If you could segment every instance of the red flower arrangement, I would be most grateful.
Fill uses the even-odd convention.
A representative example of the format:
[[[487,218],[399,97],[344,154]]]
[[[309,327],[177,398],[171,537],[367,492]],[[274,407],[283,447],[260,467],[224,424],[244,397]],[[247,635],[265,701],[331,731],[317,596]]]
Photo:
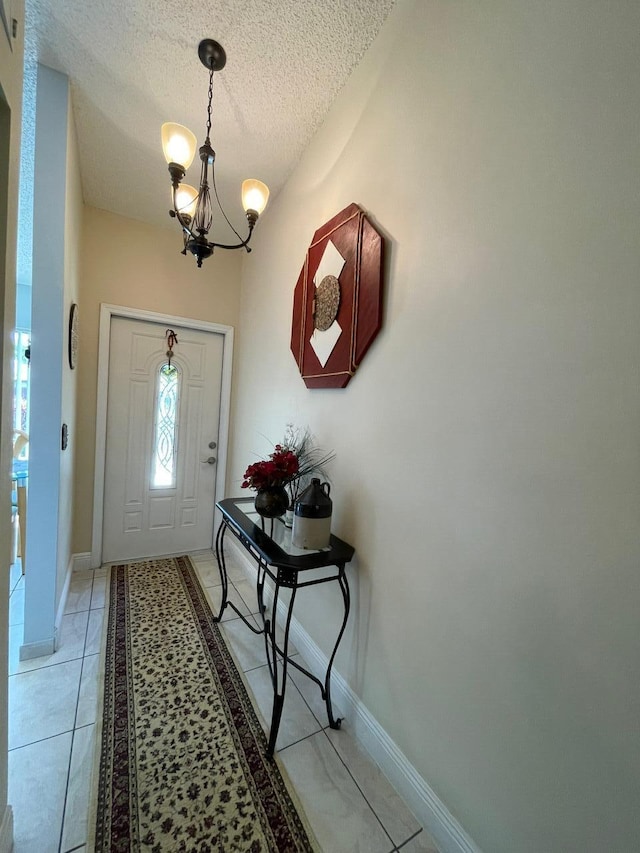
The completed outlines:
[[[299,463],[297,455],[292,451],[278,444],[267,460],[260,461],[248,466],[244,474],[242,488],[251,488],[259,490],[271,487],[285,486],[297,478],[299,470]]]

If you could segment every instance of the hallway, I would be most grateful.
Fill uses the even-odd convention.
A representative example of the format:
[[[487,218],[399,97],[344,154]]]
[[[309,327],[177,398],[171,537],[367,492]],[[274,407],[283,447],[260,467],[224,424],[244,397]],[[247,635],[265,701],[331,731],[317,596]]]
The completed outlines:
[[[14,809],[16,853],[86,853],[87,823],[96,722],[98,718],[98,668],[106,589],[106,569],[74,572],[63,620],[60,647],[56,654],[26,662],[17,660],[22,633],[24,582],[18,563],[12,568],[10,608],[9,711],[9,801]],[[437,847],[351,736],[347,719],[339,732],[326,728],[326,712],[315,687],[295,673],[288,691],[278,743],[278,754],[324,853],[395,853],[437,853]],[[261,639],[248,632],[238,618],[223,619],[223,631],[243,671],[260,718],[270,717],[271,687]],[[256,592],[241,567],[229,557],[227,565],[231,582],[230,597],[247,615],[251,612]],[[220,593],[218,570],[212,552],[191,555],[201,582],[214,606]]]

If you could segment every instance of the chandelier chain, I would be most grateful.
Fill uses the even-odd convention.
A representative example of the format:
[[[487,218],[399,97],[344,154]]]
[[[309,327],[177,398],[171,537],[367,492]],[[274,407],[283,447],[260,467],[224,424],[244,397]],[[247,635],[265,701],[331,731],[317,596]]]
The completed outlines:
[[[212,108],[213,86],[213,76],[214,72],[211,68],[210,73],[208,96],[207,123],[206,128],[206,137],[208,141],[210,137],[211,123]]]

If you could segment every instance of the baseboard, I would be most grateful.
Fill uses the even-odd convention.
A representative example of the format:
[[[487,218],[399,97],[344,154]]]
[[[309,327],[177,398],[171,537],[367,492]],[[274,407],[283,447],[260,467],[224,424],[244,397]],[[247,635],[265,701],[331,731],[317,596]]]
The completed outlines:
[[[0,825],[0,853],[11,853],[13,846],[13,815],[11,805],[6,805],[1,824]]]
[[[91,555],[80,554],[78,555],[71,555],[68,565],[54,623],[54,637],[49,639],[22,645],[19,652],[20,660],[27,660],[44,655],[49,655],[56,651],[58,638],[60,635],[62,620],[64,616],[69,589],[73,571],[78,570],[78,563],[84,568],[84,562]]]
[[[57,648],[57,640],[60,635],[60,631],[63,617],[65,613],[67,599],[72,575],[74,568],[74,555],[72,555],[69,560],[64,582],[57,610],[54,626],[54,640],[56,650]]]
[[[356,737],[382,771],[425,829],[432,835],[442,853],[482,853],[478,847],[374,717],[338,671],[334,667],[331,681],[332,699],[349,720],[350,726]],[[291,639],[302,655],[311,671],[320,676],[327,670],[328,658],[295,617],[292,617],[290,633]],[[255,579],[255,564],[240,545],[231,537],[226,537],[224,546],[231,550],[250,578]],[[279,622],[285,616],[285,605],[280,601],[278,611]]]
[[[55,641],[54,636],[37,642],[22,644],[19,651],[19,660],[29,660],[41,656],[54,654],[55,648]]]
[[[442,802],[340,674],[334,667],[331,680],[332,698],[349,720],[351,730],[423,826],[433,837],[442,853],[482,853]],[[291,626],[291,638],[312,672],[320,676],[327,670],[328,658],[294,617]],[[279,620],[287,613],[283,605],[279,609]]]
[[[88,570],[92,568],[91,561],[91,552],[83,552],[81,553],[73,554],[71,558],[72,562],[72,570],[75,571]]]
[[[66,603],[73,572],[91,568],[91,553],[79,553],[77,554],[72,554],[70,558],[60,599],[57,611],[54,628],[54,643],[57,650],[57,643],[60,632],[62,621],[66,608]]]

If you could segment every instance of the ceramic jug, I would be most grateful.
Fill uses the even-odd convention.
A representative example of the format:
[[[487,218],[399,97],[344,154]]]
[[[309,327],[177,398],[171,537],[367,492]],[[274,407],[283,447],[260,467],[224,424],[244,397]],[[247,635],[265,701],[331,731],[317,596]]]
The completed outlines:
[[[295,503],[292,536],[293,545],[300,548],[311,550],[318,550],[329,547],[331,526],[332,502],[329,496],[331,487],[326,482],[321,484],[319,478],[313,478],[310,484],[302,493]]]

